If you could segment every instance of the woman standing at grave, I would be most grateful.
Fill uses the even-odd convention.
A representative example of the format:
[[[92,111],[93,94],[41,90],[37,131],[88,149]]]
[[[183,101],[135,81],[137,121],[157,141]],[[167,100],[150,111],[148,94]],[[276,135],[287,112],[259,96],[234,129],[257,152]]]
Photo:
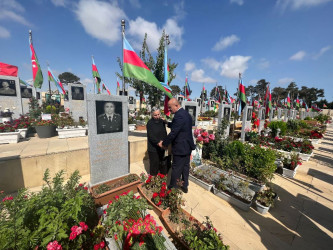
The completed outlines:
[[[153,107],[151,112],[152,118],[148,121],[147,126],[148,149],[148,152],[150,164],[150,175],[156,176],[159,172],[162,174],[167,174],[167,161],[164,156],[165,154],[165,150],[158,146],[159,142],[164,140],[167,136],[165,121],[161,119],[160,109],[156,107]]]

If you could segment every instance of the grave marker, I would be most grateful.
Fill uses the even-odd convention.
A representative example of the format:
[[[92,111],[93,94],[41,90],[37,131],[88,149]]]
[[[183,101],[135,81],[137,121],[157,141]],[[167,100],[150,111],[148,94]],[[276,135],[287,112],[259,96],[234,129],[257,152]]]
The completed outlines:
[[[288,109],[284,109],[284,121],[287,122],[288,120]]]
[[[252,130],[251,129],[251,122],[252,118],[253,106],[248,106],[246,105],[243,110],[242,124],[241,137],[241,141],[245,142],[245,135],[246,131]]]
[[[12,118],[16,119],[17,118],[23,113],[22,110],[22,103],[20,95],[20,88],[19,79],[18,77],[6,76],[1,75],[0,78],[0,104],[1,108],[0,111],[4,111],[5,109],[9,109],[9,111],[14,113],[12,114]]]
[[[93,185],[97,184],[125,175],[129,173],[128,148],[128,100],[126,96],[103,95],[93,94],[88,94],[87,97],[88,121],[89,132],[88,134],[90,161],[90,184]]]
[[[231,104],[228,104],[224,102],[221,102],[223,103],[219,106],[218,117],[218,126],[221,126],[223,118],[224,119],[225,119],[229,122],[227,128],[226,128],[224,133],[225,137],[229,136],[230,130],[230,120],[232,107]]]
[[[265,116],[266,108],[264,107],[260,107],[258,113],[259,124],[258,131],[259,135],[260,133],[264,128],[265,120]]]
[[[68,99],[69,99],[65,108],[69,108],[71,113],[71,115],[75,121],[79,121],[79,118],[82,117],[86,122],[87,118],[87,99],[86,86],[82,84],[75,84],[72,83],[68,84]]]
[[[182,108],[185,109],[189,113],[192,118],[192,126],[197,126],[198,114],[199,109],[198,104],[197,102],[193,101],[183,101],[182,104]]]

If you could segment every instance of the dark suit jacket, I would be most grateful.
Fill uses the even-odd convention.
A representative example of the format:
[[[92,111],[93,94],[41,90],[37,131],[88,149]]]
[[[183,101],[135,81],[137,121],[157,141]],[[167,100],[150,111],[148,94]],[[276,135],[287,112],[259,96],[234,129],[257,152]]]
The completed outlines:
[[[101,114],[103,115],[99,115],[97,121],[97,133],[99,134],[108,133],[117,132],[121,131],[122,125],[122,119],[120,115],[118,114],[114,114],[111,122],[110,123],[106,114]]]
[[[162,143],[166,148],[171,142],[172,146],[172,153],[175,155],[190,155],[191,151],[195,149],[195,145],[193,140],[192,129],[192,119],[188,112],[181,108],[175,113],[173,120],[169,125],[170,129],[171,127],[171,131]]]

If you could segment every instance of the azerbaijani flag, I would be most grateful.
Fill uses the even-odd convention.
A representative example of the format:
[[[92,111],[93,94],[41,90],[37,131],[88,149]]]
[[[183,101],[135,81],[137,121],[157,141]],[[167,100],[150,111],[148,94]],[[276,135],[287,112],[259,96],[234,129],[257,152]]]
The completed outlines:
[[[327,108],[327,105],[325,104],[323,104],[323,108]]]
[[[296,107],[299,108],[300,108],[300,102],[298,94],[297,96],[296,103]]]
[[[94,63],[94,59],[92,56],[92,74],[95,80],[95,82],[97,89],[98,92],[96,93],[100,94],[101,92],[100,88],[101,78],[96,66],[95,61]]]
[[[60,80],[55,77],[49,66],[48,67],[48,80],[54,82],[55,86],[56,86],[60,94],[61,92],[65,95],[66,93],[61,82],[60,81]]]
[[[239,78],[239,105],[241,105],[241,108],[239,108],[239,116],[241,112],[245,106],[247,102],[247,99],[245,93],[245,87],[242,82],[242,78]]]
[[[117,93],[119,93],[120,87],[119,81],[118,80],[118,76],[117,79]]]
[[[190,87],[188,82],[188,78],[186,74],[185,85],[185,89],[186,99],[188,99],[190,95]]]
[[[180,91],[179,96],[185,98],[185,96],[183,92],[181,92]]]
[[[107,91],[108,94],[111,95],[111,93],[107,87],[102,80],[102,89]]]
[[[269,86],[268,87],[267,91],[268,91],[267,95],[266,110],[266,115],[268,115],[270,111],[271,109],[272,111],[272,99],[271,92]]]
[[[18,67],[13,65],[8,64],[0,62],[0,75],[11,76],[17,77],[18,71]]]
[[[123,66],[123,73],[125,77],[138,79],[151,85],[157,88],[163,92],[170,98],[172,98],[171,90],[169,93],[165,88],[166,87],[162,85],[150,70],[139,57],[128,42],[124,36],[123,41],[123,45],[124,49],[123,54],[124,56],[123,61],[124,59]]]
[[[33,79],[33,84],[35,88],[41,88],[43,83],[43,77],[42,73],[37,57],[36,53],[33,46],[32,39],[32,35],[30,30],[29,35],[29,39],[30,51],[32,67]]]
[[[287,107],[290,108],[291,106],[291,102],[289,93],[288,91],[287,102]]]
[[[34,87],[32,85],[23,80],[24,79],[19,78],[19,82],[24,85],[28,87]]]

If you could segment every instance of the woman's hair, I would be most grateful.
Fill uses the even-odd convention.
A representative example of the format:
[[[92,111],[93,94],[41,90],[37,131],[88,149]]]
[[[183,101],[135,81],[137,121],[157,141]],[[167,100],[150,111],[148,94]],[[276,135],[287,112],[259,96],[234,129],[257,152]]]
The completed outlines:
[[[151,114],[152,116],[155,111],[160,111],[160,108],[158,107],[153,107],[151,110]]]

